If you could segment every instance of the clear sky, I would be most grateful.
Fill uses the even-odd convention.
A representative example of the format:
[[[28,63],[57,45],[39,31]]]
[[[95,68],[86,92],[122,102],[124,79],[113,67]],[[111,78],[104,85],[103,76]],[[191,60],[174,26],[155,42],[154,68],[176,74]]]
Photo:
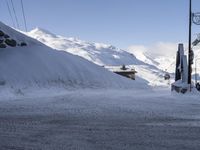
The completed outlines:
[[[77,37],[83,40],[95,42],[100,42],[110,44],[112,44],[121,48],[126,48],[131,45],[150,45],[157,42],[187,42],[188,38],[188,6],[189,0],[23,0],[24,2],[25,14],[27,19],[28,31],[36,27],[40,27],[49,30],[50,32],[68,37]],[[12,26],[11,19],[9,15],[5,0],[0,0],[0,20],[3,22]],[[13,0],[18,18],[20,23],[21,29],[23,29],[23,22],[20,4],[20,0]],[[200,0],[193,0],[193,11],[200,11]],[[194,34],[200,31],[200,26],[194,26],[193,34]]]

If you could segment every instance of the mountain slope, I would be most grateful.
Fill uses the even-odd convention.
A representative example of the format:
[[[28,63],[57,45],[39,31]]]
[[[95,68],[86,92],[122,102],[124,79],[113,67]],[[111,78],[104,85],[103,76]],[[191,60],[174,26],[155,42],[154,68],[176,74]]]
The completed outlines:
[[[145,87],[145,85],[138,82],[131,82],[127,79],[117,75],[108,71],[102,67],[96,65],[80,57],[61,51],[54,50],[39,42],[16,31],[0,22],[0,29],[18,42],[18,43],[22,41],[26,42],[28,46],[21,47],[21,46],[2,48],[0,50],[0,88],[3,89],[6,87],[24,89],[32,87],[47,87],[54,86],[71,87],[78,87],[80,88],[85,87],[90,88],[94,87],[99,88],[110,88],[108,87],[117,88],[129,88],[131,87],[136,89]]]
[[[94,62],[99,65],[114,65],[112,64],[118,65],[122,65],[123,63],[128,64],[137,64],[141,63],[138,59],[134,58],[136,57],[127,52],[117,48],[111,45],[108,45],[100,43],[91,43],[79,40],[80,39],[72,38],[66,38],[61,36],[57,36],[43,29],[37,28],[28,33],[28,35],[34,38],[51,47],[60,50],[64,50],[71,53],[75,55],[78,55],[90,61]]]
[[[40,28],[37,28],[27,33],[26,34],[55,49],[63,50],[72,54],[80,56],[92,62],[101,66],[113,66],[125,64],[126,65],[131,65],[135,67],[138,73],[137,74],[137,78],[142,78],[148,81],[150,85],[167,86],[169,84],[164,81],[163,80],[163,76],[164,72],[156,67],[158,63],[153,60],[149,57],[145,56],[145,58],[143,59],[139,59],[135,57],[135,55],[123,50],[122,50],[110,45],[98,43],[93,43],[82,41],[78,39],[74,38],[67,38],[50,33],[50,32]]]
[[[126,51],[132,54],[139,60],[148,64],[156,66],[159,64],[158,62],[153,59],[155,58],[146,52],[141,50],[140,50],[129,48],[131,49],[127,49]]]

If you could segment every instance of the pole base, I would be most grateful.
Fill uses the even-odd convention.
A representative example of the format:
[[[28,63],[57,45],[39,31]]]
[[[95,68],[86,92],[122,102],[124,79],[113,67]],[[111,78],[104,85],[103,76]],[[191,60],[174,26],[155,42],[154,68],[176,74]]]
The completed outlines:
[[[179,81],[177,81],[173,83],[172,83],[171,87],[171,91],[177,91],[175,92],[180,93],[184,94],[188,91],[190,91],[190,85],[185,83],[182,83],[180,79]]]
[[[175,92],[185,94],[188,90],[188,88],[179,87],[174,85],[171,86],[171,91],[177,91]]]

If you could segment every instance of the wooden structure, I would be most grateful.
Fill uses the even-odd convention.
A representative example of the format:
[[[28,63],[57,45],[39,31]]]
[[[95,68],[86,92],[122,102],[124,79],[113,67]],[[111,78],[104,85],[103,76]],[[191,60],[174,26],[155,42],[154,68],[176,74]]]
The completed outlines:
[[[138,72],[132,67],[127,67],[124,65],[120,66],[105,66],[105,68],[117,74],[131,79],[133,80],[137,79],[135,77],[135,74]]]

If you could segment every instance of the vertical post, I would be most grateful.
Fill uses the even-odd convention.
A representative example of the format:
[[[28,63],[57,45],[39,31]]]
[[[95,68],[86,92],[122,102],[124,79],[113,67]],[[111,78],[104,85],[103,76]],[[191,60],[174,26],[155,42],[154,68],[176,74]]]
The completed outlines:
[[[197,59],[195,59],[195,87],[197,84]]]
[[[191,52],[192,54],[191,50],[192,52],[191,47],[191,39],[192,25],[192,0],[189,0],[189,36],[188,51],[188,83],[190,87],[190,92],[191,90],[191,78],[192,70],[191,57]]]

